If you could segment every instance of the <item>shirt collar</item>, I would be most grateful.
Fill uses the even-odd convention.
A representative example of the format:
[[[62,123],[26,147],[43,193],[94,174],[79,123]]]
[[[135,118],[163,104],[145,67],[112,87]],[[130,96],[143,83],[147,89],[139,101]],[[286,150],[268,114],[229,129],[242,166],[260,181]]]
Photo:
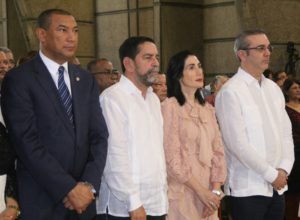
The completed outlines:
[[[259,86],[259,83],[257,79],[240,67],[239,66],[238,73],[239,77],[248,85],[253,84],[258,84]],[[266,79],[264,75],[262,73],[261,80],[261,85],[263,85]]]
[[[61,65],[52,60],[42,53],[41,49],[39,52],[39,54],[42,60],[46,66],[48,70],[51,74],[58,73],[58,68],[61,66],[63,66],[66,72],[68,72],[68,63],[66,62]]]
[[[134,84],[134,83],[125,76],[123,75],[121,75],[120,81],[119,83],[127,88],[129,92],[133,94],[137,94],[142,95],[142,93]],[[154,92],[153,91],[152,87],[151,86],[147,88],[147,94],[150,93]]]

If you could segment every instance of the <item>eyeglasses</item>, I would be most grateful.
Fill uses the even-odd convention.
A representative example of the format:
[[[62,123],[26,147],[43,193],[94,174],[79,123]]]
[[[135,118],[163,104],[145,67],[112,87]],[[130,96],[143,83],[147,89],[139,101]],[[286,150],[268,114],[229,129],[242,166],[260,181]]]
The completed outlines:
[[[267,50],[271,53],[272,53],[274,48],[272,48],[274,47],[270,45],[266,47],[267,46],[262,45],[258,45],[260,46],[249,48],[244,48],[240,50],[256,50],[261,53],[265,52]]]
[[[103,71],[95,72],[91,73],[95,75],[100,74],[111,75],[112,74],[116,75],[119,74],[119,71],[115,69],[111,70]]]

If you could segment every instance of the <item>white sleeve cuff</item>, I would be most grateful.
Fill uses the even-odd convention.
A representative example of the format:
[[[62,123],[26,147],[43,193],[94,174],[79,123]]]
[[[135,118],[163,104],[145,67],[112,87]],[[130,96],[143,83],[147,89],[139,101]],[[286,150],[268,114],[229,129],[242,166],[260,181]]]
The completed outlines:
[[[279,168],[280,168],[286,171],[288,174],[289,175],[293,166],[294,160],[285,160],[281,161],[278,167]]]
[[[274,182],[275,178],[276,179],[278,175],[278,171],[274,168],[272,167],[268,167],[268,168],[265,173],[264,172],[263,178],[270,183]]]

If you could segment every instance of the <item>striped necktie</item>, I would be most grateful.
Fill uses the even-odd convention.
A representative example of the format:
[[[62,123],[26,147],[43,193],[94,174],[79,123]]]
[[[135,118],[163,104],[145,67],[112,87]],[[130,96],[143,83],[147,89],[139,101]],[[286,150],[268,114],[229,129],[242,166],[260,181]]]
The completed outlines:
[[[58,70],[59,75],[58,80],[58,91],[62,102],[66,110],[67,114],[69,118],[73,125],[73,116],[72,103],[72,99],[70,95],[70,93],[68,89],[64,80],[64,67],[62,66],[60,66]]]

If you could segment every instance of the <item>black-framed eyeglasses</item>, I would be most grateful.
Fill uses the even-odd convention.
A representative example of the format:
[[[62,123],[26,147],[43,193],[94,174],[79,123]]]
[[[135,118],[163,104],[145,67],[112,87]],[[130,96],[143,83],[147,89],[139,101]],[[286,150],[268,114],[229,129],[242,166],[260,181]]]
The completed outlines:
[[[257,50],[257,51],[262,53],[266,51],[267,50],[271,53],[272,53],[274,48],[272,48],[274,47],[270,45],[266,47],[267,46],[262,45],[258,45],[260,46],[249,48],[244,48],[240,50]]]
[[[96,72],[91,73],[95,75],[99,74],[103,74],[108,75],[115,74],[115,75],[119,74],[119,71],[117,69],[113,69],[113,70],[102,71]]]

